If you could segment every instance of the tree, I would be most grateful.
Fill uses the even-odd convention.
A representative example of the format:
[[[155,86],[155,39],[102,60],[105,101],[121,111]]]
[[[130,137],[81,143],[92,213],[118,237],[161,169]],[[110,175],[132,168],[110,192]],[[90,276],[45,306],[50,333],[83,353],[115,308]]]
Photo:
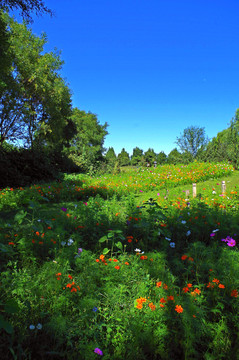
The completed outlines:
[[[182,156],[179,151],[175,148],[168,154],[167,161],[167,163],[176,165],[175,164],[183,162],[182,161]]]
[[[103,160],[103,153],[105,149],[103,147],[105,137],[108,133],[106,129],[108,125],[107,124],[101,125],[98,120],[96,115],[90,112],[86,113],[85,111],[74,108],[73,113],[71,117],[72,122],[75,124],[76,130],[74,135],[67,146],[64,151],[68,156],[78,166],[84,171],[92,170],[97,167],[99,162]]]
[[[28,21],[32,21],[32,18],[30,14],[34,11],[36,15],[40,15],[44,13],[48,13],[48,14],[52,15],[52,11],[46,7],[43,1],[39,0],[1,0],[0,9],[1,10],[8,11],[16,9],[20,11],[22,17],[28,20]]]
[[[109,148],[106,153],[105,156],[105,158],[108,164],[113,165],[114,165],[117,159],[117,157],[113,148],[114,147],[109,147]]]
[[[157,155],[154,151],[153,149],[149,148],[145,153],[144,157],[145,157],[146,162],[150,164],[152,166],[154,161],[156,161]]]
[[[68,124],[71,113],[71,94],[69,89],[64,80],[60,77],[59,72],[63,63],[58,53],[52,52],[43,54],[44,46],[46,42],[46,35],[44,34],[40,37],[34,36],[25,23],[20,24],[15,21],[6,14],[2,15],[8,27],[8,37],[9,47],[8,51],[11,62],[11,71],[8,75],[6,85],[2,90],[0,98],[0,144],[6,139],[9,141],[15,142],[19,140],[28,147],[33,147],[34,143],[43,144],[59,144],[64,138],[64,132]]]
[[[166,163],[167,159],[167,155],[162,151],[157,155],[157,163],[161,165]]]
[[[136,147],[133,149],[133,153],[131,157],[131,164],[134,166],[138,165],[141,161],[143,156],[143,150],[139,149],[141,148]]]
[[[119,154],[118,153],[118,158],[117,158],[119,162],[119,165],[122,166],[126,166],[130,165],[130,160],[129,153],[123,148]]]
[[[176,143],[179,147],[182,152],[187,152],[191,154],[194,159],[197,155],[198,152],[201,148],[201,150],[205,148],[208,142],[208,139],[205,134],[205,129],[203,128],[198,127],[194,126],[190,126],[184,130],[180,137],[177,137]]]

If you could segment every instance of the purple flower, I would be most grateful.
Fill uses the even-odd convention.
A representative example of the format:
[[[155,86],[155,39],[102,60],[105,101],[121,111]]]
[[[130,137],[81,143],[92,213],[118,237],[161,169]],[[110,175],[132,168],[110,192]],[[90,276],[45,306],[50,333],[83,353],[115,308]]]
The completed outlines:
[[[87,206],[88,205],[87,202],[83,202],[85,203],[83,204]]]
[[[97,307],[93,307],[93,311],[96,312],[98,311],[98,308]]]
[[[62,207],[61,210],[65,212],[67,211],[67,208]]]
[[[215,235],[215,233],[211,233],[210,236],[210,237],[214,237]]]
[[[94,352],[97,354],[102,356],[103,354],[103,353],[99,348],[95,348]]]
[[[82,253],[83,249],[82,248],[78,248],[78,254]]]

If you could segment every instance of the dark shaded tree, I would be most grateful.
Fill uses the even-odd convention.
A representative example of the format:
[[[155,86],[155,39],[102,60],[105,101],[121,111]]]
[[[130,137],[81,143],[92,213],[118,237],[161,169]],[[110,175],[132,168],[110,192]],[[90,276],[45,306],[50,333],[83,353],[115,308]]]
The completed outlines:
[[[7,11],[16,10],[20,12],[21,16],[29,21],[33,21],[32,20],[31,14],[34,13],[37,15],[41,15],[45,13],[52,15],[53,14],[51,10],[45,6],[45,3],[41,0],[1,0],[0,5],[0,9]]]

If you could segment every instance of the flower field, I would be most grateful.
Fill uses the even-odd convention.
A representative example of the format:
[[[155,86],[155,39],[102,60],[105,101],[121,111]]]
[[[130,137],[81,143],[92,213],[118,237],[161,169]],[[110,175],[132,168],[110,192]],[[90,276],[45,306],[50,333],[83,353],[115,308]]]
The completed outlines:
[[[239,272],[239,191],[237,186],[239,174],[226,164],[202,164],[194,163],[187,166],[165,166],[147,169],[135,169],[116,175],[105,175],[92,178],[85,175],[65,175],[60,182],[36,184],[28,188],[8,188],[0,190],[0,284],[1,288],[0,297],[0,359],[7,359],[142,359],[206,359],[239,359],[239,314],[238,310]],[[193,198],[192,183],[197,183],[197,194]],[[226,181],[226,190],[222,191],[221,180]]]

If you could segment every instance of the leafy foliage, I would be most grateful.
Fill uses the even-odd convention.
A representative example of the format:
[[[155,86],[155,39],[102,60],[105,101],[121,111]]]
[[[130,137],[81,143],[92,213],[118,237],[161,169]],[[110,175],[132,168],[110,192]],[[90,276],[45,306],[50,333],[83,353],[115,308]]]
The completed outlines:
[[[179,147],[182,152],[187,152],[191,154],[194,159],[200,149],[204,149],[206,145],[208,142],[208,140],[205,134],[205,129],[203,128],[198,127],[194,126],[190,126],[184,130],[180,137],[177,137],[177,139],[176,143]]]

